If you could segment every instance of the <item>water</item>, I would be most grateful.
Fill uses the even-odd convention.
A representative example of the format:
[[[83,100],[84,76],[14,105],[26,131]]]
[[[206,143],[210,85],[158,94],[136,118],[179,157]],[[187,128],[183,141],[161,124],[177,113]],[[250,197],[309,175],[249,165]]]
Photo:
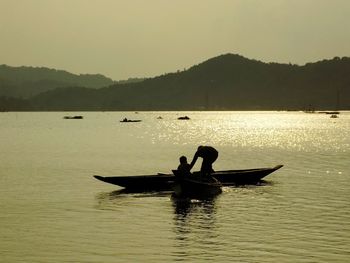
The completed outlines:
[[[307,114],[299,112],[179,112],[86,112],[70,114],[84,116],[84,120],[63,120],[63,116],[71,113],[0,113],[0,120],[0,237],[1,262],[214,262],[350,262],[350,153],[350,112],[342,113],[337,120],[323,114]],[[134,175],[167,172],[178,166],[178,156],[185,155],[191,159],[197,146],[203,144],[215,146],[219,151],[219,158],[213,168],[218,170],[266,167],[284,164],[283,168],[267,177],[263,185],[226,188],[215,200],[183,202],[172,199],[169,193],[149,193],[123,194],[118,187],[95,180],[91,175]],[[123,117],[144,120],[139,123],[119,123]],[[179,121],[176,117],[190,115],[191,121]],[[201,166],[198,161],[195,171]]]

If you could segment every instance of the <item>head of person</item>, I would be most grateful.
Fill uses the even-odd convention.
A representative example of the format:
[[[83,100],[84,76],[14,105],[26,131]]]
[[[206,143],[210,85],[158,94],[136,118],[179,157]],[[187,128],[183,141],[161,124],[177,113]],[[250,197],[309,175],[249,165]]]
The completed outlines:
[[[187,163],[187,159],[186,156],[181,156],[179,159],[181,164],[186,164]]]
[[[200,145],[199,147],[198,145],[197,151],[201,150],[204,146]]]

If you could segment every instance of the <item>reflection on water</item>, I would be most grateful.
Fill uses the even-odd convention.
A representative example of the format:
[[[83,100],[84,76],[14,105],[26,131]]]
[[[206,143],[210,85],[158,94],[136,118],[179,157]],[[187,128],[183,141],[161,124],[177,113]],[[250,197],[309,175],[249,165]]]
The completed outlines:
[[[206,217],[204,218],[209,218],[215,211],[215,200],[216,198],[205,199],[197,200],[199,199],[182,198],[178,198],[174,196],[171,198],[174,209],[175,217],[176,220],[183,220],[195,213],[201,213],[206,215]]]
[[[166,191],[162,192],[163,191],[149,192],[143,192],[131,191],[127,189],[122,189],[114,191],[98,193],[96,196],[97,204],[96,208],[98,209],[105,210],[113,210],[117,207],[125,206],[129,204],[132,200],[133,199],[141,199],[153,197],[156,198],[160,198],[169,197],[171,193]]]
[[[173,228],[175,236],[175,244],[176,252],[174,252],[175,260],[182,261],[194,259],[195,253],[190,247],[194,245],[198,248],[202,248],[200,254],[204,255],[207,249],[209,251],[218,246],[217,240],[219,233],[215,231],[216,225],[216,207],[215,202],[218,197],[206,200],[199,200],[193,199],[172,197],[171,199],[174,211],[174,226]],[[210,243],[210,247],[208,247]]]
[[[350,204],[349,200],[350,178],[349,154],[350,144],[350,112],[344,113],[335,122],[325,115],[288,112],[162,112],[162,121],[158,120],[159,112],[139,112],[138,116],[143,122],[139,125],[123,125],[118,121],[126,115],[122,112],[96,112],[76,113],[85,117],[79,122],[68,122],[61,117],[67,113],[51,112],[47,113],[0,113],[0,140],[0,198],[1,202],[0,233],[1,262],[161,262],[185,261],[190,262],[315,262],[319,263],[348,262],[350,257]],[[224,188],[222,193],[213,200],[180,200],[171,198],[171,193],[129,193],[114,186],[97,181],[91,175],[131,175],[167,173],[178,165],[178,157],[182,155],[191,157],[199,144],[214,145],[221,153],[213,168],[219,170],[265,167],[284,163],[284,168],[270,175],[259,185]],[[192,120],[185,122],[175,120],[182,115],[188,115]]]

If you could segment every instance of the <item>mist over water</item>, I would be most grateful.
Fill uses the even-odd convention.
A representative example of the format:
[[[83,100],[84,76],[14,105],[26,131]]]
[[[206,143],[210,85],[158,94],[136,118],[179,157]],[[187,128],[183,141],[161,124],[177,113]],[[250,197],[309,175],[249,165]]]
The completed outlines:
[[[23,113],[0,113],[0,232],[1,262],[170,262],[174,261],[199,262],[348,262],[350,258],[350,201],[349,197],[350,181],[350,112],[344,112],[335,120],[324,114],[307,114],[299,112],[82,112],[73,114],[85,116],[82,120],[63,119],[67,112]],[[268,176],[263,184],[239,187],[225,187],[222,194],[213,200],[203,201],[193,200],[189,202],[173,199],[169,193],[144,193],[124,194],[118,186],[106,184],[92,178],[95,173],[102,176],[154,174],[158,172],[168,172],[177,167],[179,156],[184,155],[191,159],[198,145],[210,145],[219,150],[219,157],[213,168],[218,170],[269,167],[284,163],[283,168]],[[138,123],[119,123],[124,117],[143,120]],[[190,120],[176,120],[181,116],[190,116]],[[201,162],[197,162],[195,170],[199,169]]]

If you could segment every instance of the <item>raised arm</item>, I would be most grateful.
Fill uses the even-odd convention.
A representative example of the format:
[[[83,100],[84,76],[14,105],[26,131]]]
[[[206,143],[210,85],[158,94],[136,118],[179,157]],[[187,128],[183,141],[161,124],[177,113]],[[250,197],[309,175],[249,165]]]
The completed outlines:
[[[190,171],[192,169],[196,162],[198,158],[198,152],[196,152],[193,158],[193,159],[190,164]]]

